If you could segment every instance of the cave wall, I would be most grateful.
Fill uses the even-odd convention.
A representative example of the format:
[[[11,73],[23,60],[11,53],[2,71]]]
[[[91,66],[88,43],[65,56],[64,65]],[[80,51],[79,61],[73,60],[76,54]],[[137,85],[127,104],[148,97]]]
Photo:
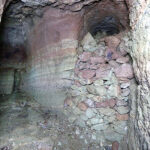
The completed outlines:
[[[137,90],[134,86],[134,88],[133,92],[132,99],[132,110],[130,114],[131,118],[130,120],[129,141],[129,149],[140,150],[149,150],[150,148],[150,95],[150,46],[150,42],[149,44],[150,38],[150,1],[138,0],[139,1],[134,1],[130,4],[131,8],[130,9],[130,22],[132,29],[130,36],[129,47],[129,51],[133,60],[133,66],[136,77],[138,84]]]
[[[45,106],[56,107],[63,107],[63,102],[66,97],[65,89],[70,86],[73,78],[73,70],[75,65],[76,59],[76,49],[78,45],[78,40],[77,42],[78,35],[82,22],[82,18],[80,14],[76,14],[68,12],[53,8],[48,8],[45,13],[43,17],[40,21],[34,28],[30,35],[30,49],[28,61],[27,66],[27,73],[25,76],[24,81],[22,87],[25,91],[31,94],[41,103]]]
[[[134,70],[138,84],[137,90],[134,90],[135,93],[133,93],[131,106],[133,111],[131,111],[130,117],[131,117],[130,121],[129,140],[129,149],[138,150],[142,150],[140,149],[146,150],[150,149],[149,147],[150,143],[149,134],[149,124],[150,120],[149,115],[150,109],[149,111],[150,101],[149,103],[150,95],[150,71],[149,73],[150,63],[149,36],[150,31],[149,26],[149,16],[150,12],[149,7],[149,0],[145,1],[145,0],[126,1],[128,6],[130,10],[130,21],[132,30],[131,31],[129,45],[130,53],[133,60],[133,64]],[[50,69],[46,68],[45,63],[48,59],[44,57],[41,59],[38,58],[45,53],[39,51],[43,49],[48,53],[52,53],[52,48],[47,49],[46,45],[51,48],[51,45],[44,44],[45,46],[40,45],[42,40],[46,41],[47,37],[45,37],[46,33],[42,32],[42,28],[40,31],[38,24],[33,32],[36,35],[42,34],[42,38],[38,40],[31,36],[31,41],[36,44],[31,46],[31,54],[35,54],[29,58],[29,73],[25,77],[27,83],[23,84],[24,89],[31,93],[35,92],[38,97],[39,92],[37,92],[39,83],[41,79],[38,75],[40,72],[41,76],[44,71],[45,73],[47,69],[49,74],[51,71],[56,73],[51,66],[57,66],[62,63],[57,57],[56,59],[58,63],[50,65]],[[77,3],[73,6],[74,2],[67,1],[63,1],[60,6],[60,2],[54,3],[57,1],[53,0],[54,1],[49,1],[54,5],[52,6],[57,6],[61,8],[76,8],[71,10],[75,11],[79,10],[84,6],[86,2],[82,3]],[[64,45],[69,45],[64,49],[68,49],[72,51],[71,57],[74,58],[73,60],[70,60],[72,65],[75,63],[75,58],[77,39],[77,34],[73,31],[72,41],[75,42],[75,46],[70,48],[70,45],[68,41],[62,41],[65,43]],[[50,76],[46,76],[46,81],[42,89],[45,90],[44,88],[49,86],[49,84],[56,78],[52,78],[50,82],[47,82]],[[0,6],[0,14],[2,14],[5,1],[1,1]],[[66,57],[70,56],[70,52],[65,54]],[[57,42],[60,44],[62,40],[60,38]],[[62,44],[59,47],[59,49],[63,49],[63,48]],[[41,68],[38,64],[37,61],[40,61]],[[65,38],[68,39],[69,33],[67,34]],[[30,0],[29,0],[27,4],[32,4]],[[36,62],[34,56],[38,56]],[[33,71],[37,76],[37,77],[33,76]],[[33,87],[30,83],[34,82]],[[42,95],[43,99],[45,98],[45,95]],[[55,43],[56,42],[52,42],[52,46]],[[45,25],[42,22],[41,24],[43,26]],[[70,82],[67,82],[67,85],[70,84]],[[67,6],[69,2],[71,5]],[[69,71],[70,69],[73,67],[69,67]],[[62,55],[57,53],[59,56]],[[32,91],[27,90],[28,88]],[[63,75],[60,73],[61,77]],[[55,20],[55,17],[52,18]],[[77,28],[76,30],[80,31]],[[56,53],[56,50],[53,51]],[[95,1],[91,1],[92,3]],[[58,38],[54,38],[54,40]],[[28,81],[32,81],[29,83]],[[61,17],[57,16],[58,18]],[[77,17],[78,19],[81,20]],[[37,27],[37,32],[36,30]],[[54,54],[49,54],[52,55]]]

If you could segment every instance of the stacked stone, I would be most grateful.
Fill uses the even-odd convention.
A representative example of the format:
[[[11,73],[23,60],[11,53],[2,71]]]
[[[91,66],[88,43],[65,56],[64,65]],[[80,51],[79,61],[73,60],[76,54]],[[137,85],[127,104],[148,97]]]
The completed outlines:
[[[91,129],[91,131],[97,131],[101,133],[106,140],[111,142],[116,140],[120,142],[121,139],[126,135],[127,131],[127,121],[129,117],[128,114],[130,110],[128,104],[130,93],[130,85],[131,81],[134,77],[132,66],[130,62],[130,58],[125,50],[124,41],[125,40],[121,40],[122,35],[111,36],[107,36],[103,38],[99,39],[97,35],[95,40],[90,33],[87,33],[81,42],[81,46],[78,52],[79,54],[75,69],[76,78],[74,84],[71,88],[71,93],[70,97],[65,100],[65,104],[66,112],[69,111],[70,115],[69,120],[83,127],[87,127]]]

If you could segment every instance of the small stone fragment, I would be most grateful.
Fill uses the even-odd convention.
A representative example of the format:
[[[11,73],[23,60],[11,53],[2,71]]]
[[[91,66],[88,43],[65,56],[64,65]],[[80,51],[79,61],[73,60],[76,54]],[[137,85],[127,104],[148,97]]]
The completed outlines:
[[[124,97],[128,96],[130,93],[130,89],[127,88],[122,90],[122,94],[120,94]]]
[[[86,99],[88,100],[85,100],[85,104],[89,107],[94,108],[95,104],[94,106],[94,101],[90,99]]]
[[[126,102],[123,100],[118,100],[116,104],[118,106],[127,106],[128,105],[127,102]]]
[[[91,57],[91,53],[89,52],[83,52],[79,57],[80,61],[85,62],[87,62],[90,58]]]
[[[110,66],[114,68],[120,67],[119,66],[119,65],[116,61],[112,60],[110,61],[109,62]]]
[[[123,89],[128,88],[130,86],[130,82],[125,82],[127,83],[123,83],[119,86]]]
[[[91,128],[93,131],[93,129],[96,130],[100,131],[101,130],[106,130],[108,128],[108,124],[95,124],[97,125],[93,125]]]
[[[116,111],[117,110],[119,114],[127,114],[129,111],[129,107],[127,106],[119,106],[121,107],[116,107]]]
[[[111,108],[115,106],[116,102],[116,100],[112,99],[102,102],[95,102],[95,106],[96,108],[100,108],[111,107]]]
[[[121,63],[128,63],[129,61],[129,57],[121,57],[117,59],[116,62]]]
[[[88,118],[92,118],[93,117],[96,115],[94,111],[92,109],[88,108],[86,111],[86,115]]]
[[[122,114],[124,115],[117,114],[116,116],[117,120],[121,121],[125,121],[129,119],[129,118],[128,114]]]
[[[88,70],[90,69],[86,70],[82,70],[81,72],[81,76],[85,79],[90,79],[95,76],[96,72],[93,70]]]
[[[124,64],[115,69],[115,73],[116,77],[121,78],[127,78],[132,79],[134,77],[133,72],[132,66],[129,64]]]
[[[90,33],[88,32],[83,39],[81,43],[82,47],[83,45],[83,50],[91,52],[95,51],[97,49],[97,45],[96,42]]]
[[[105,63],[105,61],[104,57],[91,57],[90,60],[92,64],[98,64]]]
[[[78,108],[82,111],[86,111],[88,107],[87,106],[84,102],[82,102],[78,104]]]
[[[113,109],[109,108],[100,108],[98,109],[101,115],[102,114],[107,116],[110,116],[116,113],[117,112]]]

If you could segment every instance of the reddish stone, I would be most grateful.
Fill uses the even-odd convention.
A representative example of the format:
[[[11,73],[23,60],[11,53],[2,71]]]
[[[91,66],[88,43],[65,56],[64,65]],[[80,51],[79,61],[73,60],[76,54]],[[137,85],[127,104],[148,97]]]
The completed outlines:
[[[109,64],[104,64],[100,65],[99,69],[96,70],[96,78],[100,78],[107,77],[109,75],[111,67]]]
[[[111,67],[116,68],[120,66],[116,61],[112,60],[110,61],[109,62],[110,66],[113,66]]]
[[[105,78],[106,77],[110,74],[110,70],[107,70],[102,72],[101,70],[97,70],[96,73],[96,77],[97,79],[101,78]]]
[[[84,63],[80,62],[78,66],[79,70],[88,69],[90,68],[90,64],[86,63]]]
[[[114,58],[114,60],[119,58],[122,57],[120,52],[118,51],[113,51],[112,58],[113,60]]]
[[[75,68],[74,71],[77,76],[79,73],[79,69],[77,68]]]
[[[94,70],[88,70],[90,69],[86,70],[82,70],[81,72],[81,76],[85,79],[90,79],[94,77],[96,73]]]
[[[78,108],[82,111],[86,111],[88,107],[87,106],[84,102],[82,102],[78,104]]]
[[[109,107],[113,108],[116,104],[116,100],[112,99],[108,101],[109,103]]]
[[[112,150],[118,150],[119,148],[119,143],[116,141],[112,143]]]
[[[134,76],[132,66],[129,64],[124,64],[115,69],[115,73],[116,77],[121,78],[127,78],[132,79]]]
[[[98,66],[93,64],[91,66],[90,64],[90,69],[95,70],[99,69],[98,68]]]
[[[123,83],[130,82],[130,80],[126,78],[120,77],[118,78],[119,82],[119,83]]]
[[[96,108],[100,108],[103,107],[104,108],[109,106],[109,105],[107,101],[103,102],[95,102],[95,106]]]
[[[121,114],[123,115],[117,114],[116,116],[117,120],[121,121],[125,121],[129,119],[129,118],[128,114]]]
[[[91,57],[91,53],[89,52],[83,52],[79,57],[80,61],[85,62],[87,62],[90,58]]]
[[[97,108],[101,108],[102,107],[103,108],[107,107],[111,107],[111,108],[115,106],[116,102],[116,100],[112,99],[102,102],[95,102],[95,107]]]
[[[116,49],[120,42],[120,40],[114,36],[109,36],[105,38],[105,42],[107,46],[111,48]]]
[[[116,62],[121,63],[125,63],[129,62],[129,57],[119,57],[121,58],[117,58]]]
[[[92,64],[98,64],[105,63],[105,58],[103,57],[91,57],[90,60]]]
[[[75,80],[74,83],[76,85],[79,87],[81,86],[80,82],[77,80]]]

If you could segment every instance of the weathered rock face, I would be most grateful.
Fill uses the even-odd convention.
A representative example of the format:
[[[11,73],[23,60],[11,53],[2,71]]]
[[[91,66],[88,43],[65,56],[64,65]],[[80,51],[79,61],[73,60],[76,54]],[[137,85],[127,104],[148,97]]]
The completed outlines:
[[[126,133],[126,121],[128,117],[129,110],[126,102],[131,91],[131,99],[130,126],[128,140],[129,146],[129,150],[150,150],[149,125],[150,120],[149,115],[150,75],[150,64],[149,35],[150,31],[149,26],[150,19],[149,1],[139,0],[132,1],[126,0],[126,5],[123,0],[104,1],[92,0],[82,1],[84,0],[60,0],[62,1],[52,0],[37,1],[31,0],[22,0],[23,4],[26,8],[23,16],[17,16],[19,21],[25,14],[33,18],[40,17],[34,20],[34,26],[23,21],[28,27],[24,30],[34,27],[29,36],[28,51],[24,53],[24,51],[12,51],[8,48],[8,57],[12,56],[12,60],[16,60],[23,59],[26,53],[27,57],[23,63],[27,61],[27,68],[21,88],[35,97],[41,103],[46,106],[50,106],[56,108],[63,108],[64,100],[66,105],[72,108],[70,111],[77,115],[71,117],[70,121],[74,122],[79,115],[82,119],[75,121],[81,126],[85,126],[85,121],[92,130],[101,131],[105,131],[102,137],[110,141],[114,141],[114,136],[119,142],[120,134]],[[84,53],[82,48],[78,49],[79,57],[79,61],[76,62],[77,58],[77,54],[78,41],[89,31],[94,35],[98,31],[104,31],[109,34],[116,33],[128,25],[128,17],[127,6],[130,11],[131,34],[127,35],[131,38],[125,38],[126,48],[125,50],[123,44],[118,43],[115,38],[109,44],[109,38],[105,41],[108,47],[111,43],[111,48],[107,48],[105,53],[102,52],[97,58],[97,54],[91,54],[95,49],[96,46],[86,45],[85,48],[89,50]],[[18,64],[12,69],[12,64],[6,63],[7,65],[1,68],[8,68],[2,72],[2,77],[8,77],[10,80],[3,79],[0,85],[6,87],[1,93],[7,94],[11,94],[14,81],[14,69],[19,68],[18,61],[14,61]],[[129,79],[133,78],[133,73],[129,62],[129,58],[124,56],[127,54],[126,49],[130,54],[133,61],[133,67],[138,86],[136,91],[136,82],[129,82]],[[107,77],[112,73],[111,67],[115,70],[113,75],[118,77],[121,94],[117,82],[111,84]],[[4,7],[10,2],[3,0],[0,3],[0,19],[3,12]],[[73,92],[68,94],[73,94],[73,99],[65,100],[66,96],[66,89],[71,88]],[[120,44],[120,53],[114,51],[117,43]],[[37,16],[33,15],[32,9],[36,9],[39,7],[43,12],[35,10]],[[74,77],[74,69],[77,63],[75,71],[79,78]],[[113,148],[118,150],[118,144],[114,144]],[[117,100],[118,96],[127,98]],[[105,83],[105,88],[103,81],[95,81],[101,78]],[[40,7],[48,5],[50,6],[43,9]],[[74,99],[75,96],[80,96],[80,98]],[[103,44],[98,48],[103,49]],[[84,95],[89,96],[84,100]],[[94,4],[89,7],[84,7],[91,4]],[[76,86],[72,86],[72,83],[76,83]],[[112,97],[104,99],[108,95]],[[82,77],[84,80],[77,80]],[[24,46],[18,49],[24,49]],[[3,60],[2,65],[6,62]],[[117,120],[116,124],[112,123]],[[109,26],[105,26],[108,22]],[[98,112],[93,109],[95,107]],[[111,123],[111,128],[108,129]]]
[[[80,29],[81,23],[82,25],[81,15],[68,12],[63,13],[63,11],[58,9],[50,8],[46,10],[46,11],[43,17],[40,21],[34,28],[30,35],[30,49],[28,61],[27,74],[25,75],[23,89],[28,92],[35,96],[37,100],[41,103],[46,106],[55,107],[63,107],[63,103],[65,98],[66,98],[66,94],[65,89],[71,86],[71,83],[73,79],[73,70],[75,65],[76,59],[76,49],[78,45],[78,34]]]
[[[11,94],[13,92],[14,82],[14,70],[12,69],[1,69],[0,72],[0,94]]]
[[[149,137],[150,131],[150,113],[149,115],[150,109],[150,71],[149,73],[150,67],[150,48],[149,44],[150,36],[150,27],[149,29],[150,23],[150,2],[148,1],[139,0],[137,3],[137,1],[133,1],[130,9],[131,9],[130,17],[132,30],[131,32],[129,44],[130,53],[133,60],[133,66],[135,74],[137,79],[138,84],[137,91],[133,90],[132,99],[132,110],[130,115],[131,117],[130,121],[129,140],[129,149],[146,150],[150,149],[150,135]]]

